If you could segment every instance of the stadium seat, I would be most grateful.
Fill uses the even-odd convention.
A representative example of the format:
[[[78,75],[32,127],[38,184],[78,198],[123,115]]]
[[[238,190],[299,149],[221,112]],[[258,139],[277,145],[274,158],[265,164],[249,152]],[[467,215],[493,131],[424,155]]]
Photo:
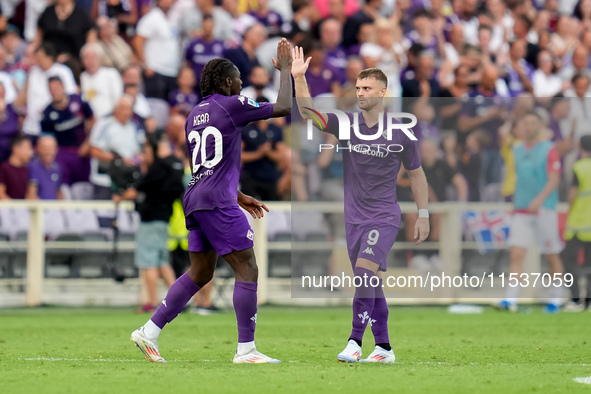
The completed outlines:
[[[64,215],[64,211],[57,209],[49,209],[44,211],[44,232],[46,236],[50,239],[54,239],[62,233],[66,232],[66,223]]]
[[[268,238],[271,242],[279,233],[286,234],[291,234],[291,227],[290,216],[288,211],[272,211],[267,214],[268,215],[267,224]]]
[[[80,234],[85,233],[91,233],[98,232],[100,228],[98,220],[96,213],[92,210],[88,209],[79,210],[73,209],[69,209],[64,211],[65,216],[66,230],[69,233],[76,233]]]
[[[10,249],[2,249],[0,252],[0,278],[12,278],[13,273],[12,272],[11,259],[12,261],[12,253]],[[5,244],[5,242],[8,247],[9,237],[5,234],[0,234],[0,243]]]
[[[80,277],[79,272],[75,261],[77,256],[84,252],[79,250],[79,245],[66,248],[46,249],[45,275],[49,278],[64,278],[66,277],[73,278]],[[71,233],[63,233],[56,237],[55,242],[69,242],[78,244],[83,240],[81,234]]]
[[[82,278],[94,278],[109,277],[108,265],[110,254],[112,252],[101,249],[94,249],[84,248],[82,253],[75,256],[75,266]],[[100,232],[87,232],[82,235],[83,242],[97,242],[110,243],[106,235]]]
[[[70,190],[71,199],[76,200],[92,200],[93,196],[93,185],[88,182],[77,182],[71,185]]]

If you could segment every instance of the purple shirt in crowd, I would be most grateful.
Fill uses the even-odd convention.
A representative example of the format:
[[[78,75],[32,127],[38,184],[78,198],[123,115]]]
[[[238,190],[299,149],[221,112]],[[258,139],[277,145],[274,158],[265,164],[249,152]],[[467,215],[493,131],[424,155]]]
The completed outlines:
[[[271,10],[267,14],[263,16],[253,12],[254,13],[249,14],[254,17],[257,21],[264,25],[267,29],[267,34],[270,36],[275,36],[280,34],[282,29],[283,20],[280,14],[276,12]]]
[[[502,98],[495,95],[488,97],[482,95],[477,89],[469,93],[468,98],[464,98],[462,101],[462,108],[459,116],[465,116],[471,118],[485,116],[492,107],[505,107],[507,102]],[[498,130],[504,123],[503,119],[497,117],[488,120],[482,123],[478,126],[468,131],[471,132],[480,129],[486,132],[490,138],[490,144],[483,148],[487,150],[499,151]],[[461,142],[465,141],[465,139],[468,133],[463,133],[463,138],[461,138]]]
[[[325,63],[329,65],[335,69],[335,71],[338,71],[337,76],[338,80],[343,84],[346,80],[347,54],[343,48],[339,46],[333,50],[325,52]]]
[[[28,166],[16,167],[6,161],[0,165],[0,184],[4,184],[6,188],[6,192],[9,197],[13,199],[25,199],[29,175]]]
[[[177,89],[170,93],[169,98],[169,104],[171,108],[176,108],[182,116],[188,116],[195,106],[199,101],[199,96],[195,93],[186,94],[182,93]]]
[[[273,105],[269,103],[258,103],[244,96],[226,96],[218,94],[206,96],[201,103],[195,107],[189,116],[185,125],[188,156],[192,162],[193,176],[185,193],[183,206],[185,217],[198,210],[212,210],[216,208],[225,208],[237,205],[237,194],[240,175],[241,157],[242,127],[253,121],[270,118],[273,112]]]
[[[399,130],[393,130],[392,135],[392,140],[388,141],[382,134],[377,140],[367,141],[361,140],[351,129],[350,141],[343,140],[339,141],[343,156],[344,170],[344,188],[345,222],[353,224],[376,223],[390,224],[399,228],[401,223],[401,211],[397,201],[396,188],[397,176],[402,162],[407,170],[413,170],[421,166],[418,148],[418,141],[412,140]],[[378,123],[370,128],[365,124],[362,112],[359,116],[359,132],[363,135],[373,135],[378,131]],[[339,129],[339,123],[336,115],[328,113],[328,132],[338,137]],[[351,123],[353,126],[353,113],[347,113]],[[387,120],[384,115],[383,130],[386,131]]]
[[[40,199],[45,200],[55,200],[57,197],[57,193],[61,185],[61,175],[59,165],[55,162],[48,168],[35,158],[29,165],[29,183],[33,183],[37,184],[37,194]]]
[[[11,103],[6,106],[6,114],[4,119],[0,125],[0,162],[6,161],[10,155],[10,142],[12,137],[18,133],[18,116],[13,107]]]
[[[525,88],[517,72],[509,62],[505,68],[506,74],[506,81],[511,97],[516,97],[525,92]],[[520,58],[519,64],[524,71],[527,78],[531,81],[533,76],[533,69],[526,60]]]
[[[440,142],[440,132],[438,128],[434,125],[423,121],[419,121],[413,129],[415,135],[419,141],[423,139],[429,139],[433,140],[438,143]]]
[[[187,47],[185,54],[185,60],[189,63],[195,74],[197,84],[199,84],[201,78],[201,74],[206,63],[215,58],[222,57],[225,47],[223,41],[219,40],[205,41],[202,39],[197,39],[192,41],[191,41]]]
[[[328,64],[325,64],[320,74],[314,75],[309,69],[306,73],[306,80],[307,80],[311,96],[311,97],[315,97],[321,94],[327,93],[331,93],[331,87],[334,82],[340,82],[339,75],[339,70],[333,67]]]
[[[88,103],[82,100],[80,95],[69,95],[69,103],[64,109],[60,110],[55,108],[53,102],[44,110],[41,122],[41,129],[43,133],[49,133],[54,135],[57,141],[59,147],[79,147],[86,140],[85,120],[91,118],[93,114],[92,110]]]

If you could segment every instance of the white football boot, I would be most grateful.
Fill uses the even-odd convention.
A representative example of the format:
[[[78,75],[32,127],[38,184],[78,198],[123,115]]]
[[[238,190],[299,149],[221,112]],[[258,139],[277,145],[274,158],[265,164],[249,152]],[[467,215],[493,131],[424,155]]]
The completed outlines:
[[[150,340],[144,333],[143,326],[131,333],[131,340],[142,352],[147,360],[154,363],[168,363],[164,358],[160,356],[158,346],[156,340]]]
[[[258,351],[254,347],[246,353],[239,355],[237,351],[234,357],[233,362],[235,364],[250,363],[255,363],[259,364],[264,363],[268,363],[272,364],[276,363],[280,363],[282,361],[267,356]]]
[[[337,356],[337,360],[340,362],[355,363],[361,358],[362,354],[362,350],[360,346],[353,340],[349,340],[347,345],[345,349]]]
[[[378,346],[376,346],[374,351],[367,357],[369,358],[359,360],[360,362],[375,363],[394,363],[396,359],[392,349],[388,351]]]

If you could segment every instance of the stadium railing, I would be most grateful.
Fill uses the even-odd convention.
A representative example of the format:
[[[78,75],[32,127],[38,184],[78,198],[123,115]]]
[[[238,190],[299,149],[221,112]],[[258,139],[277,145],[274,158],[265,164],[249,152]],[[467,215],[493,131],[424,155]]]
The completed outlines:
[[[109,201],[40,201],[12,200],[0,202],[0,209],[25,209],[29,211],[29,221],[27,241],[0,241],[0,254],[14,247],[26,247],[26,277],[22,279],[0,279],[0,284],[7,283],[25,286],[25,304],[31,306],[41,305],[43,301],[43,290],[45,278],[45,267],[46,249],[75,248],[82,250],[104,249],[107,254],[113,246],[111,242],[46,241],[44,214],[46,210],[88,209],[93,210],[115,210],[115,205]],[[462,250],[477,249],[476,243],[463,241],[462,236],[463,232],[462,212],[469,210],[476,211],[511,211],[512,205],[508,203],[481,203],[448,202],[430,204],[429,209],[431,213],[441,214],[440,225],[440,242],[426,242],[418,246],[413,242],[397,242],[393,248],[409,250],[437,249],[442,263],[441,270],[452,275],[459,275],[461,270]],[[269,278],[269,251],[291,251],[295,242],[270,242],[266,236],[258,236],[254,246],[259,268],[259,303],[274,302],[276,297],[268,291],[272,287],[291,285],[290,278]],[[343,205],[338,203],[318,202],[299,203],[295,202],[270,202],[266,204],[270,210],[299,212],[306,211],[316,211],[324,213],[343,213]],[[255,234],[267,234],[267,216],[263,219],[251,221]],[[456,295],[453,288],[448,288],[438,299],[438,303],[454,302]],[[335,245],[330,242],[303,242],[297,244],[312,248],[326,249]],[[416,212],[416,205],[412,203],[400,203],[402,214]],[[135,247],[135,241],[126,241],[119,244],[120,249],[130,251]],[[120,203],[118,209],[133,211],[133,204],[129,202]],[[526,271],[536,264],[537,258],[528,258],[524,267]],[[66,283],[71,279],[52,279],[53,283]],[[560,204],[559,211],[565,213],[569,207],[565,204]],[[412,303],[413,299],[407,299],[405,303]]]

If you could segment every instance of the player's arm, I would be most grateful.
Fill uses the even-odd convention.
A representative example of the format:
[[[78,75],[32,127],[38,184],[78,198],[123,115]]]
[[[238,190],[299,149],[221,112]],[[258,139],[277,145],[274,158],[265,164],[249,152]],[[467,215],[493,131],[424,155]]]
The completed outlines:
[[[250,196],[246,195],[240,191],[238,191],[238,202],[239,206],[251,214],[252,217],[256,219],[264,217],[264,211],[270,212],[269,211],[265,204]]]
[[[304,59],[303,48],[295,46],[292,51],[293,64],[292,65],[292,75],[294,79],[296,101],[298,106],[299,112],[303,119],[307,120],[312,118],[308,111],[305,111],[305,107],[311,109],[318,113],[314,107],[313,101],[310,94],[305,76],[307,70],[311,59],[311,57],[305,60]],[[328,118],[326,114],[320,114],[326,124],[328,122]]]
[[[560,161],[556,147],[555,146],[550,149],[548,155],[546,168],[547,174],[547,179],[546,183],[541,191],[528,206],[528,211],[532,213],[538,212],[544,202],[559,185],[560,181],[561,168]]]
[[[429,230],[428,209],[428,186],[425,174],[421,166],[417,168],[408,171],[412,193],[419,211],[419,217],[415,223],[414,232],[414,236],[417,245],[423,242],[428,237],[430,229]]]
[[[292,59],[290,51],[290,43],[284,38],[278,43],[277,52],[277,59],[273,58],[273,64],[280,72],[280,86],[276,103],[273,104],[273,112],[271,117],[281,117],[289,115],[291,113],[292,105],[292,95],[293,97],[291,78],[290,73],[292,65]]]

